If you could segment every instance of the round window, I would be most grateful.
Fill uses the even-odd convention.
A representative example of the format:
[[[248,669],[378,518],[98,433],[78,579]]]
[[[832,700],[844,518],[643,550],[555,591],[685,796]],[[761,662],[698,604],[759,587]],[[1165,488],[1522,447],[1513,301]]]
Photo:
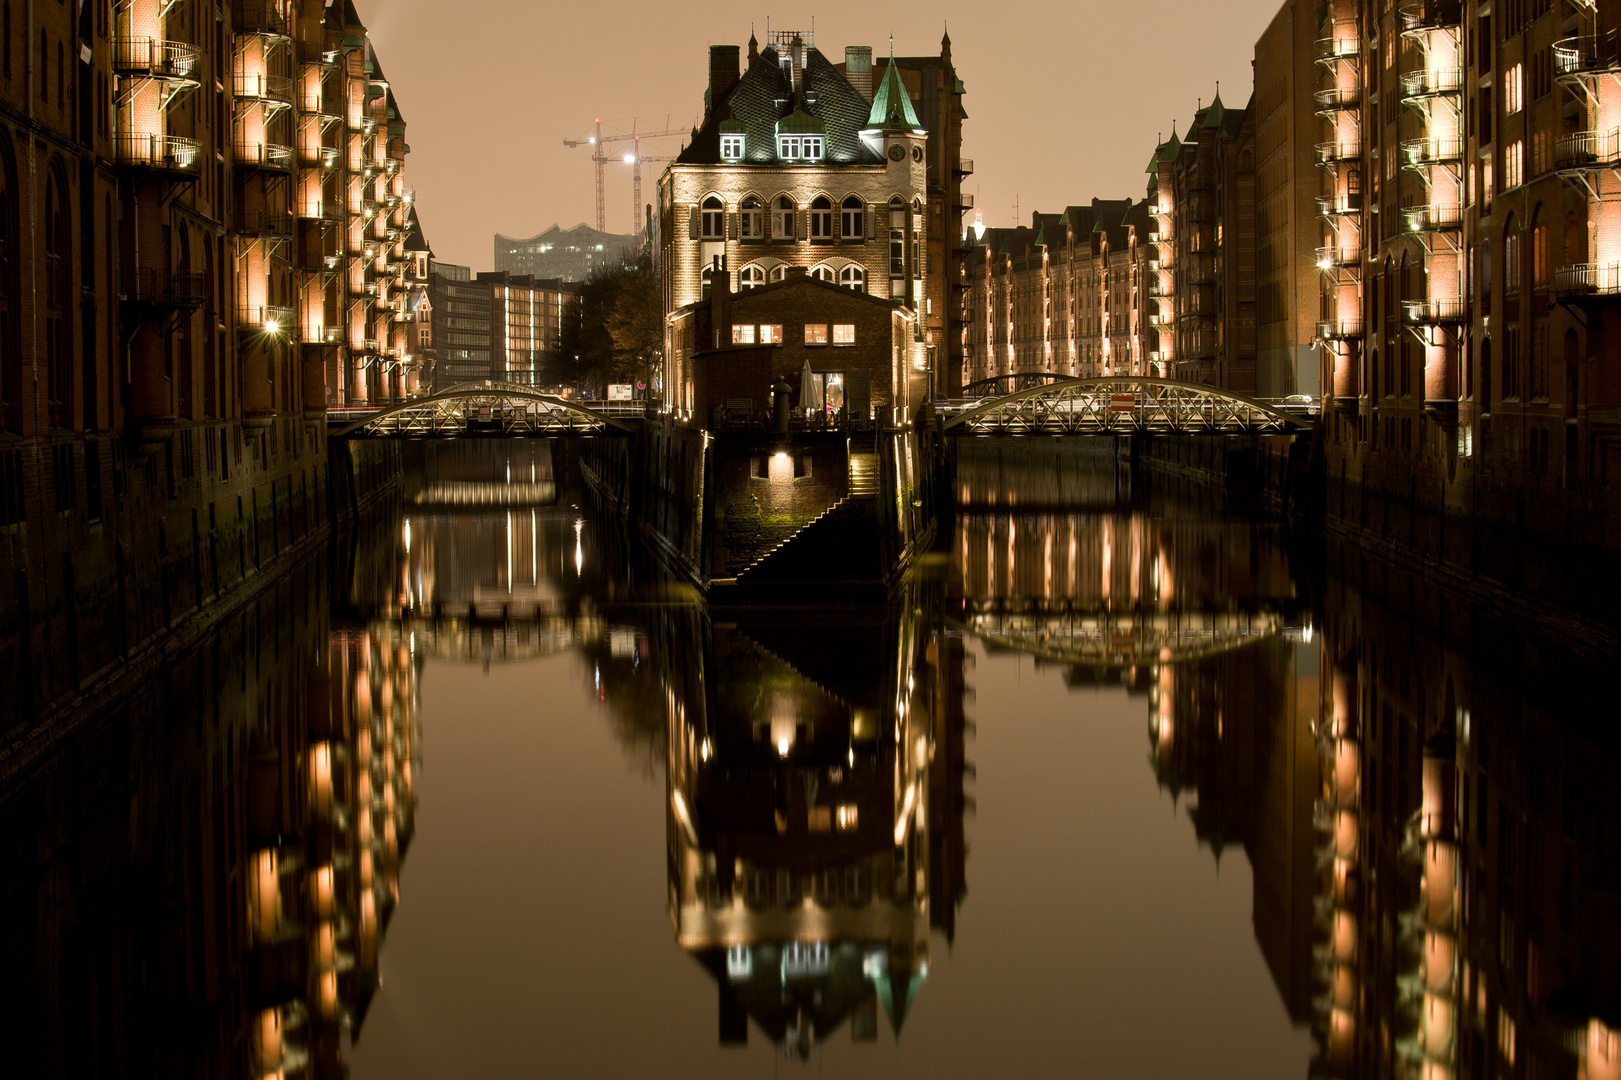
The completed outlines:
[[[914,147],[912,151],[912,157],[915,162],[922,162],[925,153],[921,147]]]

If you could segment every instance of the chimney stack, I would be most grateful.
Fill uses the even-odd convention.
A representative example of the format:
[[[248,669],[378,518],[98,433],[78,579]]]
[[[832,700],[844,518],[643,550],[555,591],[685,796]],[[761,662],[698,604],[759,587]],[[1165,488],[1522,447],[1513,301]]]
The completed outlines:
[[[740,79],[739,62],[740,48],[735,45],[711,45],[710,49],[709,96],[711,108],[718,107]]]
[[[803,73],[806,59],[805,44],[802,37],[797,34],[793,38],[790,48],[792,60],[792,84],[796,93],[802,89],[803,81]]]
[[[847,46],[845,52],[845,72],[847,79],[858,92],[870,103],[873,97],[872,70],[872,51],[870,47],[862,46]]]

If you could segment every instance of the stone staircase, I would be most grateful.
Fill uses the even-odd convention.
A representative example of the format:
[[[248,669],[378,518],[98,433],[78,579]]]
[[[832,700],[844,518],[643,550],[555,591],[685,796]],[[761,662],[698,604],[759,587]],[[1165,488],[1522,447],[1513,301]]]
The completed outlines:
[[[737,573],[735,585],[771,582],[791,582],[870,583],[884,580],[879,551],[877,500],[879,493],[878,460],[873,432],[852,435],[849,455],[848,494]]]
[[[868,499],[877,498],[879,491],[878,460],[875,448],[875,436],[871,431],[852,435],[850,441],[848,473],[848,498],[853,499]]]

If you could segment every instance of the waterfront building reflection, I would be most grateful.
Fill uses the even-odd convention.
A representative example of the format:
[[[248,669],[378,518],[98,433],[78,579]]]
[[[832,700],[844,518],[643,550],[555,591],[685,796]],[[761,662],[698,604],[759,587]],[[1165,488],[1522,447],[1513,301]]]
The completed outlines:
[[[344,1041],[357,1039],[376,988],[382,939],[399,898],[399,872],[414,831],[418,666],[407,642],[362,631],[332,631],[328,612],[326,559],[313,559],[266,583],[252,600],[196,645],[154,672],[143,690],[67,736],[23,778],[9,777],[0,809],[0,841],[8,870],[0,879],[0,968],[7,972],[0,1027],[8,1046],[8,1069],[20,1076],[120,1074],[342,1078]]]
[[[720,1043],[745,1043],[750,1020],[786,1055],[804,1057],[846,1023],[856,1043],[878,1038],[880,1009],[896,1038],[929,972],[931,934],[954,936],[956,909],[964,896],[962,642],[920,590],[884,610],[842,613],[824,622],[773,622],[769,616],[712,627],[700,612],[667,613],[652,638],[654,656],[668,647],[687,660],[665,684],[669,912],[678,945],[692,954],[718,984]]]

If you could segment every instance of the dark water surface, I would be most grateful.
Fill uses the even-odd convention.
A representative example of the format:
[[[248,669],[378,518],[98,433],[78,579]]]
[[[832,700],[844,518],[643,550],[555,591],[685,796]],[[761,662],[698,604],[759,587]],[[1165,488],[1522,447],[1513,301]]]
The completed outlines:
[[[1330,542],[1198,506],[1197,493],[1147,492],[1081,469],[1060,485],[1044,459],[1023,508],[967,484],[948,538],[888,608],[829,612],[711,612],[646,566],[553,469],[545,443],[441,450],[411,483],[401,512],[276,583],[204,645],[0,793],[0,970],[6,973],[0,1028],[23,1075],[377,1077],[882,1075],[886,1076],[1621,1077],[1621,847],[1613,670],[1518,632]]]

